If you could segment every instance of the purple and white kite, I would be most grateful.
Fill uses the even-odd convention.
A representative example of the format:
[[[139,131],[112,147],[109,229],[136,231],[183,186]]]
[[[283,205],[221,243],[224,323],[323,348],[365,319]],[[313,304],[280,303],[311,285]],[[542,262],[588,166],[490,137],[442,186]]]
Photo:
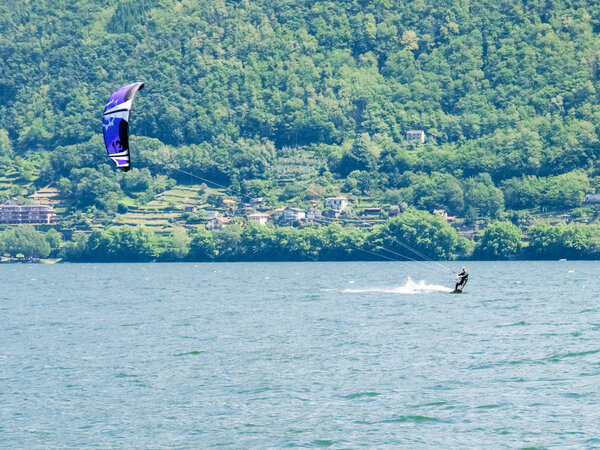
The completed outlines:
[[[135,83],[123,87],[113,93],[105,108],[103,115],[103,129],[104,139],[108,155],[114,162],[118,168],[126,172],[130,169],[129,134],[129,118],[134,96],[140,90],[144,88],[144,83]]]

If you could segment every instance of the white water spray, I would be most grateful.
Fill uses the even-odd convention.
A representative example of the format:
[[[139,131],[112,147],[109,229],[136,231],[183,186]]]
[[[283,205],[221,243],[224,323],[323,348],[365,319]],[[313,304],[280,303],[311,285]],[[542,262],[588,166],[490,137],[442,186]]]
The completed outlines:
[[[419,294],[441,292],[452,292],[453,290],[446,286],[432,284],[428,284],[423,280],[415,282],[409,277],[407,281],[403,286],[384,288],[374,288],[350,289],[346,289],[341,292],[346,293],[361,293],[378,292],[385,293],[408,294]]]

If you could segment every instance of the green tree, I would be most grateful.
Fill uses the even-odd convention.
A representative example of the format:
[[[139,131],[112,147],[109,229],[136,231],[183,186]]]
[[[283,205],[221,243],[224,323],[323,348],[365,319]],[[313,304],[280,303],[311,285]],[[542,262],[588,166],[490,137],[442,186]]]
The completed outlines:
[[[4,129],[0,129],[0,161],[10,162],[10,161],[14,154],[12,143],[9,136],[8,132]]]
[[[239,260],[239,257],[242,252],[241,244],[242,236],[242,230],[241,226],[233,224],[235,225],[230,225],[216,232],[215,231],[215,236],[218,258],[222,261],[235,261]]]
[[[513,178],[506,180],[502,183],[502,191],[503,191],[507,207],[518,210],[519,209],[531,208],[539,206],[541,195],[541,190],[536,177],[524,177],[520,178]]]
[[[366,235],[363,230],[352,227],[343,228],[339,224],[335,223],[318,230],[322,244],[320,251],[320,260],[342,260],[365,259],[371,259],[371,254],[364,251]]]
[[[522,242],[522,233],[520,229],[510,222],[495,221],[486,227],[482,236],[475,249],[474,256],[478,258],[487,259],[510,259],[518,256],[521,250]]]
[[[74,233],[71,240],[65,242],[60,251],[59,256],[68,261],[81,261],[87,259],[87,245],[89,236],[86,233],[80,232]]]
[[[21,254],[26,258],[46,258],[50,253],[51,248],[43,233],[38,231],[30,224],[12,227],[3,233],[4,247],[4,252],[15,258]]]
[[[116,194],[121,191],[119,186],[116,180],[103,175],[97,170],[89,168],[83,169],[75,169],[71,171],[71,195],[76,205],[81,207],[94,206],[104,207],[103,200],[111,200],[108,194]],[[116,210],[116,198],[113,198],[111,203]]]
[[[191,240],[184,228],[176,227],[169,234],[161,238],[159,244],[161,248],[160,255],[160,260],[171,261],[177,261],[185,259],[188,255],[190,248],[190,242]]]
[[[88,238],[85,258],[92,261],[131,262],[153,261],[158,255],[158,240],[153,232],[142,227],[134,227],[125,226],[121,227],[109,227],[99,231],[94,231]]]
[[[59,257],[60,251],[61,246],[63,242],[62,235],[57,231],[53,227],[45,233],[45,237],[50,247],[50,256],[55,258]]]
[[[368,238],[368,242],[372,249],[378,250],[392,250],[390,254],[381,251],[382,254],[395,259],[398,254],[406,256],[410,259],[421,259],[419,254],[423,254],[430,259],[446,260],[453,259],[460,255],[467,245],[461,242],[464,238],[460,237],[456,231],[442,218],[410,207],[398,217],[387,222],[376,229]],[[414,249],[417,253],[410,249]]]
[[[554,226],[544,223],[540,223],[534,225],[528,229],[529,241],[528,252],[532,257],[541,259],[580,258],[578,259],[597,258],[600,254],[600,226],[597,224],[589,225],[577,224],[573,223],[569,224],[559,224]]]
[[[504,208],[504,196],[501,190],[495,186],[489,174],[485,173],[468,179],[464,181],[464,189],[465,201],[468,206],[479,210],[479,214],[483,216],[495,218]]]
[[[340,162],[340,174],[344,177],[354,171],[373,171],[376,167],[376,156],[371,148],[373,144],[368,134],[366,133],[358,137],[354,142],[350,151],[343,155]]]
[[[188,259],[201,262],[204,261],[213,261],[217,256],[217,250],[216,241],[213,233],[204,229],[199,228],[191,236],[189,247]]]

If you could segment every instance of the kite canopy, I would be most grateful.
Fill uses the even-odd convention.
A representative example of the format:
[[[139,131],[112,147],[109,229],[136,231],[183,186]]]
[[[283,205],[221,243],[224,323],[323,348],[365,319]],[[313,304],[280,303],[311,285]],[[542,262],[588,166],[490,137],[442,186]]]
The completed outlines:
[[[126,172],[130,169],[129,134],[129,118],[134,96],[140,90],[144,88],[144,83],[133,83],[133,84],[125,86],[113,93],[106,106],[103,115],[103,129],[104,139],[108,155],[114,162],[118,168]]]

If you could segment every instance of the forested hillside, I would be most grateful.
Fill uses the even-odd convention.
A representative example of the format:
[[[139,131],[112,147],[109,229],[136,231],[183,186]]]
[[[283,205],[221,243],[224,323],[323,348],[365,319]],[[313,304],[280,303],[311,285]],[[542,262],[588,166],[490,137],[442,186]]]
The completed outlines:
[[[585,193],[594,193],[599,185],[600,3],[588,0],[482,0],[475,2],[456,0],[337,0],[268,0],[243,1],[207,0],[4,0],[0,5],[0,163],[5,174],[14,174],[20,185],[0,185],[2,199],[47,185],[58,187],[66,203],[63,219],[86,224],[85,217],[106,225],[129,207],[141,206],[169,187],[192,181],[181,170],[228,188],[229,196],[263,196],[274,207],[341,193],[385,209],[394,204],[428,210],[442,209],[467,221],[501,219],[526,227],[540,208],[593,221],[596,212],[580,207]],[[110,95],[117,87],[137,81],[147,83],[136,99],[132,128],[132,172],[119,174],[106,157],[101,136],[101,113]],[[408,130],[424,130],[425,144],[411,144],[405,139]]]

